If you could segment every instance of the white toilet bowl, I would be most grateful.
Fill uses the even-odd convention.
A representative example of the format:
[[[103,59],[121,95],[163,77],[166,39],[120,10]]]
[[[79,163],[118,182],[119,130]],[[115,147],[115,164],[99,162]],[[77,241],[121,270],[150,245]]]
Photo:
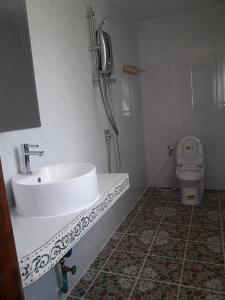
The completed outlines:
[[[177,163],[176,172],[176,176],[179,181],[180,188],[182,196],[181,203],[192,205],[200,203],[202,197],[204,192],[204,175],[205,171],[204,162],[204,154],[202,145],[199,139],[193,136],[184,136],[179,142],[177,148],[176,155]]]

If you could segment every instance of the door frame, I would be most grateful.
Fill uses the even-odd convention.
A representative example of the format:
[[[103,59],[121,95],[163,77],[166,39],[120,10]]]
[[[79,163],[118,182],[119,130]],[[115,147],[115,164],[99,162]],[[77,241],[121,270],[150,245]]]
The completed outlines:
[[[10,214],[10,210],[8,204],[5,185],[2,168],[1,159],[0,160],[0,299],[9,300],[25,300],[23,290],[18,261],[15,243],[13,231]]]

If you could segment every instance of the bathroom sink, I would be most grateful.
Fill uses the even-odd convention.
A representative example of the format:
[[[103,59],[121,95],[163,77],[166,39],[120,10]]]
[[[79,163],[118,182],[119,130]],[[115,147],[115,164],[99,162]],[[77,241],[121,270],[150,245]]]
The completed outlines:
[[[17,214],[27,217],[37,217],[58,216],[72,213],[80,211],[91,206],[94,202],[98,200],[98,185],[97,180],[96,167],[89,163],[68,163],[70,164],[55,165],[33,170],[31,175],[17,175],[12,180],[12,184],[16,205]]]

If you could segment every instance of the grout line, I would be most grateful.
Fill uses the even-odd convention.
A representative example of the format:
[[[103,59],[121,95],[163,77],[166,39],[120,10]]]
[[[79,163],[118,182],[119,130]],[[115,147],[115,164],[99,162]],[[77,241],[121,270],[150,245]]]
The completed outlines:
[[[145,255],[153,257],[152,256],[165,258],[174,260],[178,260],[194,262],[198,263],[214,265],[222,266],[225,264],[221,263],[217,263],[208,261],[204,261],[184,258],[178,257],[169,256],[161,255],[156,254],[156,253],[149,255],[147,251],[147,253],[132,251],[123,250],[119,249],[113,249],[111,251],[116,252],[123,252],[125,253],[136,254],[145,256],[147,256]],[[152,241],[158,238],[153,236],[149,236],[149,238],[152,238]],[[103,271],[106,273],[112,273],[114,272],[108,271]],[[91,269],[91,270],[95,271],[99,271],[96,269]],[[110,250],[111,249],[105,249],[108,251],[110,251]],[[121,273],[117,273],[115,274],[120,274],[121,276]],[[214,244],[220,246],[222,245]],[[182,240],[186,242],[188,241]],[[213,243],[212,245],[214,245]],[[113,251],[114,250],[116,251]]]
[[[102,270],[101,273],[111,274],[116,275],[121,277],[124,276],[131,278],[136,278],[137,275],[127,274],[123,273],[119,273],[111,271],[106,271]]]
[[[135,207],[140,200],[141,200],[145,193],[148,189],[148,186],[141,194],[138,198],[134,205],[133,205],[128,213],[122,220],[118,225],[115,230],[113,234],[112,233],[112,237],[116,231],[117,231],[120,226],[126,219],[130,213]],[[145,197],[145,198],[143,202],[140,206],[139,208],[138,206],[136,210],[139,211],[146,201],[147,198],[150,194],[151,196],[152,190],[151,188],[150,190]],[[136,213],[135,216],[136,218]]]
[[[105,248],[109,241],[112,237],[117,231],[119,227],[124,221],[132,210],[133,210],[136,205],[141,199],[147,191],[149,188],[149,186],[147,186],[137,199],[137,200],[134,205],[130,210],[128,213],[122,220],[116,228],[110,237],[107,243],[101,248],[100,252]],[[82,278],[87,271],[89,270],[90,266],[87,269],[79,279],[75,285],[71,290],[67,297],[70,296],[71,291],[72,291]],[[147,197],[152,193],[153,189],[151,188],[145,197],[146,197],[144,200],[142,206],[141,204],[141,208],[145,202]],[[120,240],[119,238],[117,245],[118,245],[120,241],[123,237],[123,234],[125,233],[119,232],[122,235]],[[91,263],[92,264],[95,260],[98,255],[97,255]],[[97,275],[96,275],[93,280],[94,281],[96,279]],[[137,210],[139,213],[139,208]],[[135,216],[136,218],[136,213]],[[82,299],[81,297],[80,299]],[[110,249],[109,250],[110,252]]]
[[[187,285],[185,285],[181,284],[180,287],[186,288],[194,290],[201,291],[208,293],[212,293],[216,295],[225,295],[225,292],[223,291],[211,289],[206,289],[204,288]],[[170,286],[174,286],[179,287],[179,284],[175,283],[168,282],[164,281],[151,279],[151,280],[148,278],[142,278],[144,282],[145,281],[156,283],[164,284]],[[113,272],[110,272],[102,271],[102,273],[106,273],[118,276],[124,276],[124,274],[117,273]],[[69,295],[70,298],[76,300],[76,299],[80,299],[81,300],[82,298],[77,296],[71,295]],[[129,275],[129,278],[136,278],[133,276]],[[125,276],[127,276],[126,274]]]
[[[184,261],[190,262],[194,262],[204,264],[213,265],[220,266],[224,266],[224,264],[211,262],[207,261],[202,261],[190,259],[184,259]]]
[[[192,225],[191,227],[197,228],[195,227],[207,228],[208,229],[209,228],[220,229],[221,225],[219,224],[218,225],[212,226],[208,225],[204,226],[198,226]],[[220,221],[218,221],[219,222],[220,224]]]
[[[85,297],[99,275],[103,270],[105,266],[108,262],[111,257],[116,250],[119,244],[133,223],[136,218],[136,217],[139,213],[139,209],[137,209],[137,212],[134,217],[130,224],[128,226],[124,233],[121,233],[121,237],[118,242],[116,246],[111,252],[111,253],[101,268],[97,273],[89,287],[87,289],[85,293],[82,297],[81,299],[85,299]],[[151,194],[153,190],[152,189],[148,192],[150,193],[147,193],[146,198]],[[139,199],[136,203],[141,200],[141,196],[137,199]],[[141,206],[145,204],[146,199],[145,199],[142,205]],[[119,224],[118,228],[120,226]],[[142,196],[144,193],[143,191],[143,193]],[[123,221],[120,223],[121,224]]]
[[[181,272],[180,280],[178,290],[177,296],[177,300],[179,299],[180,289],[183,275],[185,262],[186,261],[185,257],[186,259],[186,256],[188,245],[190,233],[191,228],[191,224],[193,215],[193,205],[192,208],[191,217],[190,219],[188,233],[186,242],[186,246],[184,254],[182,267]]]
[[[153,256],[165,258],[175,260],[181,260],[190,262],[194,262],[199,263],[211,265],[222,266],[225,264],[211,262],[207,261],[203,261],[190,259],[183,258],[183,259],[178,257],[164,256],[163,255],[151,254],[151,256]],[[135,254],[139,254],[141,253],[137,253]],[[124,250],[123,252],[125,252]]]
[[[223,294],[224,296],[225,292],[223,291],[215,290],[211,289],[207,289],[199,287],[192,286],[186,285],[181,284],[181,285],[178,283],[174,283],[160,280],[156,280],[143,277],[142,279],[145,281],[151,282],[162,283],[167,285],[171,285],[179,287],[179,285],[186,288],[198,290],[208,292],[208,293]],[[129,275],[108,271],[101,271],[102,273],[106,273],[118,276],[129,276],[129,278],[135,278],[136,276]],[[71,297],[75,297],[75,299],[81,299],[80,297],[76,298],[76,296],[69,296]]]
[[[186,285],[181,284],[180,286],[186,288],[193,289],[201,291],[204,291],[208,293],[213,293],[217,294],[224,295],[225,293],[224,291],[209,289],[205,289],[200,287],[197,287]]]
[[[151,244],[147,253],[145,257],[144,261],[140,270],[137,276],[136,280],[132,289],[129,295],[128,300],[130,300],[134,290],[140,277],[142,271],[149,255],[155,240],[159,229],[161,225],[163,219],[166,213],[166,210],[165,210],[161,217],[161,219],[159,223],[155,232],[155,236],[154,234]],[[170,192],[169,195],[169,199],[167,203],[166,208],[168,207],[170,200],[174,192]]]
[[[100,270],[91,269],[97,273],[92,282],[82,297],[78,298],[76,296],[70,295],[71,299],[84,299],[90,289],[101,272],[106,273],[111,273],[111,274],[128,276],[136,279],[133,288],[130,293],[128,299],[130,299],[140,277],[140,275],[144,267],[146,261],[150,254],[153,245],[156,239],[165,239],[181,241],[185,241],[186,244],[182,267],[180,280],[179,284],[153,280],[152,279],[148,279],[153,282],[160,282],[164,283],[178,286],[178,290],[177,299],[179,299],[180,289],[181,287],[185,287],[209,292],[220,293],[224,293],[220,291],[216,290],[210,290],[202,288],[197,288],[193,286],[182,285],[182,280],[184,268],[185,261],[192,261],[201,263],[210,263],[204,261],[199,261],[188,259],[186,259],[186,255],[188,246],[188,242],[196,242],[200,243],[209,244],[221,245],[221,243],[211,243],[200,241],[190,240],[190,233],[192,220],[194,213],[193,205],[191,211],[191,216],[189,224],[188,231],[187,239],[180,239],[164,237],[157,236],[160,227],[162,223],[168,208],[170,204],[175,202],[172,199],[174,192],[170,192],[165,208],[158,225],[153,236],[149,236],[147,237],[152,238],[152,241],[147,254],[133,251],[126,251],[118,249],[118,246],[121,241],[126,235],[141,236],[147,236],[142,234],[129,233],[128,231],[136,219],[141,210],[147,210],[150,214],[152,209],[143,209],[143,207],[147,201],[150,195],[155,191],[151,188],[148,193],[145,195],[144,200],[141,205],[137,209],[137,211],[133,219],[130,223],[124,232],[118,232],[121,236],[116,245],[115,249],[108,249],[111,253],[103,265]],[[133,276],[114,272],[108,272],[103,270],[105,266],[108,262],[115,251],[126,252],[131,253],[142,254],[145,258],[141,268],[137,276]],[[220,192],[217,190],[217,198],[219,195],[219,203],[220,217],[221,231],[223,248],[224,262],[225,260],[225,251],[222,216]],[[113,234],[114,234],[122,223],[127,217],[141,199],[148,188],[148,186],[138,198],[135,204],[131,209],[128,214],[121,222]],[[170,257],[153,254],[153,256],[163,257],[173,259],[182,260],[182,258]],[[223,264],[211,263],[209,264],[217,265],[221,265]],[[213,229],[218,229],[218,227],[209,227]],[[216,208],[212,206],[211,210],[215,210]],[[186,214],[186,212],[177,212],[182,214]],[[77,284],[83,278],[81,277]],[[179,226],[183,224],[175,224]],[[142,279],[147,280],[146,277]],[[107,244],[102,248],[104,249]],[[205,215],[204,213],[200,217]],[[199,225],[194,227],[200,227]],[[163,197],[162,195],[159,196]]]
[[[178,241],[182,242],[183,241],[187,241],[184,239],[174,238],[168,237],[164,237],[158,236],[157,239],[162,239],[166,240],[164,239],[169,240]],[[127,232],[129,233],[125,233],[125,235],[131,235],[140,236],[147,237],[145,236],[150,237],[154,237],[155,235],[155,234],[151,236],[150,235],[138,234],[131,233]],[[213,244],[215,243],[211,243],[209,244]],[[153,224],[155,224],[154,222]]]
[[[212,243],[214,242],[209,242],[197,240],[193,240],[189,239],[189,242],[194,243],[204,244],[215,245],[221,246],[222,245],[222,241],[220,242],[216,242]]]
[[[221,207],[221,194],[218,190],[217,192],[218,197],[219,195],[219,200],[220,216],[221,230],[222,246],[223,250],[224,262],[224,269],[225,267],[225,249],[224,240],[223,225],[223,217]]]

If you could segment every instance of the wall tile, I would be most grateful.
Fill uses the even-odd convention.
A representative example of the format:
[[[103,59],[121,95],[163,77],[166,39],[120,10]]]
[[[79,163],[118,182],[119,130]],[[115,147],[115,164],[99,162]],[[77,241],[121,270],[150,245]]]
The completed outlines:
[[[225,7],[219,7],[202,11],[177,15],[153,20],[140,22],[138,26],[140,63],[143,68],[148,67],[148,73],[142,75],[142,88],[145,142],[146,156],[149,184],[152,185],[159,171],[168,159],[167,145],[173,144],[174,148],[181,137],[185,135],[198,135],[204,146],[206,154],[206,188],[225,189],[224,179],[225,171],[222,163],[225,151],[224,132],[224,64],[225,50],[224,43]],[[162,186],[176,184],[174,169],[175,156],[157,182]]]

